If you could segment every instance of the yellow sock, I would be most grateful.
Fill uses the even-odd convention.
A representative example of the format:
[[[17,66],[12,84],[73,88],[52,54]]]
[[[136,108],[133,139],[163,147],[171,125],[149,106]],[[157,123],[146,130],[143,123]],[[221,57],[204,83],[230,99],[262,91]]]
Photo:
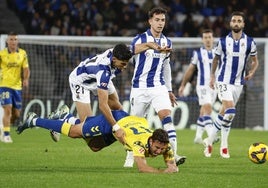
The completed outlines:
[[[61,128],[61,133],[67,136],[68,136],[71,126],[71,124],[66,122],[64,122]]]
[[[3,127],[3,131],[6,132],[10,132],[10,127]]]

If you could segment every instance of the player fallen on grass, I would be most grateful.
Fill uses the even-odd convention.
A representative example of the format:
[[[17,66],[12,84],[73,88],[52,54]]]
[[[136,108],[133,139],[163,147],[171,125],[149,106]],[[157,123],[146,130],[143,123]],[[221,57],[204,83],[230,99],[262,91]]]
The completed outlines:
[[[174,154],[169,143],[168,133],[162,129],[157,129],[153,131],[149,128],[147,119],[135,116],[131,116],[127,113],[121,110],[117,110],[112,112],[113,116],[125,133],[124,141],[125,141],[124,147],[128,150],[132,150],[135,162],[140,172],[153,173],[171,173],[178,172],[178,168],[175,163]],[[34,112],[29,112],[26,119],[21,126],[18,127],[17,132],[19,135],[26,129],[34,127],[40,127],[60,133],[72,138],[83,138],[92,151],[96,152],[101,150],[101,149],[110,145],[116,141],[113,131],[111,126],[103,115],[87,117],[82,123],[76,124],[76,122],[80,122],[80,120],[72,116],[69,112],[69,108],[64,104],[54,115],[58,117],[50,117],[50,119],[39,118]],[[155,157],[162,154],[167,167],[164,169],[159,169],[149,166],[146,161],[146,157]],[[57,120],[55,118],[64,118]]]

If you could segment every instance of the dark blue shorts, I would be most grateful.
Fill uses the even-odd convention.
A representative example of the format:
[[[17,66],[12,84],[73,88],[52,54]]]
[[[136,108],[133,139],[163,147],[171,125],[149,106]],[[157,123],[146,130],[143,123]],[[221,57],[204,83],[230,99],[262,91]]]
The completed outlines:
[[[108,145],[109,145],[116,141],[115,137],[113,136],[112,129],[112,125],[110,125],[104,116],[104,115],[101,114],[101,115],[90,117],[87,118],[84,123],[82,130],[83,137],[86,139],[91,138],[93,138],[97,136],[102,136],[107,146]],[[121,110],[115,110],[117,111],[112,111],[113,116],[115,119],[117,121],[123,118],[124,117],[129,116],[129,114]]]
[[[22,107],[22,90],[16,90],[9,88],[4,87],[0,87],[0,98],[1,104],[2,106],[6,105],[10,105],[11,104],[14,108],[19,109],[23,108]]]

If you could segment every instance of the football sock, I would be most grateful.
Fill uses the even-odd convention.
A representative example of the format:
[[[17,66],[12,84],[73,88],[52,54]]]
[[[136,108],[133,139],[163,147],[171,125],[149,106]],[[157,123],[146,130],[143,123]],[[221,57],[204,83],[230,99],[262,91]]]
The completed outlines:
[[[214,122],[209,130],[208,134],[209,134],[208,144],[211,145],[212,145],[212,144],[216,137],[218,132],[219,131],[221,130],[221,126],[223,118],[223,116],[219,114],[218,115]]]
[[[201,140],[203,135],[204,129],[204,125],[203,118],[204,117],[200,116],[197,121],[196,133],[195,138],[201,138]]]
[[[232,120],[234,119],[236,111],[235,108],[230,108],[226,109],[223,117],[223,121],[221,129],[221,139],[222,137],[221,144],[221,148],[228,148],[228,139],[231,127]]]
[[[209,132],[213,124],[213,123],[212,119],[210,115],[205,115],[204,117],[203,115],[204,129],[206,130],[207,134],[208,136],[209,134]]]
[[[10,134],[10,127],[3,127],[3,130],[4,136],[9,136]]]
[[[175,156],[177,153],[177,140],[176,131],[174,125],[173,126],[172,121],[170,116],[168,116],[166,117],[162,120],[162,124],[165,131],[167,131],[169,137],[169,141],[171,146]]]
[[[59,133],[61,133],[68,136],[70,128],[71,128],[71,124],[66,122],[64,122],[60,120],[54,120],[38,118],[36,118],[33,120],[33,124],[37,126],[37,127],[41,127],[46,129],[55,131]]]

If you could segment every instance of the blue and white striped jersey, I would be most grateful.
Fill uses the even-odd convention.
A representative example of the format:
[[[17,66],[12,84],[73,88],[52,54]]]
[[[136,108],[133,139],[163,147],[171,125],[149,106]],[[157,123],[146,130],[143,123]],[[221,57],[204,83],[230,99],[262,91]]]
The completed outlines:
[[[164,66],[164,63],[169,63],[170,59],[170,57],[169,59],[170,53],[161,53],[155,50],[151,49],[150,49],[133,56],[134,72],[134,74],[132,80],[132,87],[135,88],[149,88],[158,86],[165,85],[163,66]],[[132,51],[134,52],[135,50],[135,45],[138,44],[150,42],[154,42],[159,44],[159,46],[163,47],[168,46],[166,47],[172,48],[172,44],[171,40],[166,37],[165,37],[162,33],[160,38],[154,38],[151,33],[150,29],[147,30],[147,31],[143,33],[136,36],[133,40],[131,44]]]
[[[111,66],[113,56],[112,51],[114,49],[109,49],[104,52],[105,53],[99,54],[95,56],[84,60],[72,71],[71,75],[74,82],[77,83],[84,84],[82,85],[88,89],[96,89],[96,87],[107,90],[109,81],[113,78],[119,73],[121,72],[121,70],[116,68],[112,68],[112,64]]]
[[[244,33],[242,33],[240,40],[234,40],[231,33],[230,32],[227,36],[220,39],[216,48],[215,54],[221,56],[221,64],[218,71],[216,79],[216,81],[234,85],[244,85],[245,83],[245,79],[244,81],[247,60],[248,56],[253,56],[257,55],[257,51],[256,44],[253,38],[249,37]]]
[[[191,59],[191,63],[197,66],[197,71],[198,69],[197,76],[197,85],[206,86],[204,85],[209,86],[210,81],[211,69],[213,59],[215,55],[215,49],[213,49],[210,51],[206,50],[205,47],[201,47],[199,50],[195,50]]]

